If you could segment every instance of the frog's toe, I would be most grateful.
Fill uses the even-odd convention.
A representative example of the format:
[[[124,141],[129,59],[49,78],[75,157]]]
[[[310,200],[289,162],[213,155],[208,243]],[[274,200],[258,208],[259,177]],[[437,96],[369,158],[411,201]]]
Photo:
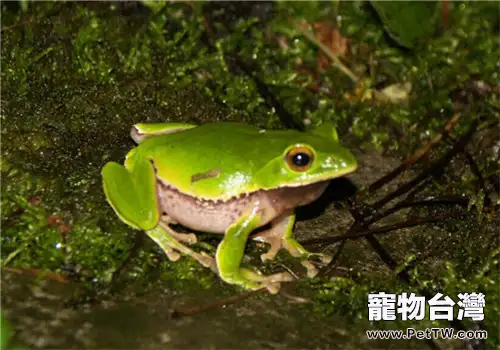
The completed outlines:
[[[320,253],[310,253],[305,256],[306,259],[302,260],[301,263],[307,270],[307,277],[312,278],[317,275],[319,271],[317,267],[323,267],[327,265],[332,261],[332,256]]]
[[[277,294],[279,291],[281,287],[281,283],[284,282],[289,282],[293,280],[293,278],[289,273],[283,272],[285,273],[279,273],[267,276],[266,275],[266,280],[262,283],[262,287],[266,288],[270,294]]]
[[[311,261],[307,260],[302,260],[301,263],[307,270],[307,277],[311,278],[315,277],[318,273],[319,271],[316,267]]]
[[[266,283],[262,286],[265,287],[267,289],[270,294],[274,295],[278,293],[281,287],[281,284],[278,282],[268,282],[270,283]]]
[[[197,236],[193,233],[177,233],[175,236],[178,240],[189,244],[193,244],[197,243]]]
[[[180,242],[182,242],[186,243],[190,245],[197,243],[197,236],[193,233],[178,233],[172,230],[169,233],[173,238]]]
[[[201,252],[197,257],[198,262],[202,265],[207,268],[210,268],[212,271],[217,272],[217,267],[215,258],[214,258],[205,252]]]
[[[179,260],[181,256],[178,252],[173,249],[169,248],[171,249],[165,249],[165,252],[168,258],[171,262],[175,262]]]
[[[295,279],[293,277],[290,273],[286,272],[280,272],[282,273],[278,273],[271,275],[267,276],[267,280],[271,282],[289,282]]]
[[[327,265],[332,261],[333,257],[327,254],[319,253],[311,253],[310,257],[308,258],[312,259],[311,258],[323,265]]]
[[[281,241],[281,237],[277,236],[270,230],[266,230],[254,236],[253,240],[260,242],[269,244],[270,246],[267,252],[260,255],[261,260],[264,262],[268,260],[273,260],[278,252],[283,246]]]
[[[259,271],[255,272],[251,270],[242,268],[241,273],[245,278],[255,284],[255,289],[265,288],[272,294],[278,294],[282,282],[288,282],[293,280],[293,276],[287,272],[283,272],[270,275],[262,275]]]
[[[193,244],[197,243],[197,236],[193,233],[180,233],[173,230],[169,230],[169,234],[179,241],[184,242],[189,244]],[[161,220],[162,223],[164,227],[168,226],[172,224],[177,224],[177,222],[172,219],[167,215],[162,215]]]
[[[260,255],[261,261],[264,262],[268,261],[269,260],[273,260],[275,257],[278,251],[278,249],[274,249],[272,248],[267,251],[267,252]]]
[[[270,275],[264,275],[258,270],[254,271],[244,268],[240,269],[242,275],[247,279],[252,281],[259,282],[285,282],[293,280],[293,277],[287,272],[283,272]]]

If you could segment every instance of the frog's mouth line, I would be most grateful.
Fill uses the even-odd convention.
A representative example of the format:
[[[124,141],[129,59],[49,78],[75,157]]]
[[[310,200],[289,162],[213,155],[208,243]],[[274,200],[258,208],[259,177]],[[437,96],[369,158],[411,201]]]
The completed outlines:
[[[299,182],[286,184],[272,188],[265,188],[240,194],[225,198],[213,198],[201,196],[196,197],[188,193],[183,192],[179,189],[161,179],[157,175],[158,171],[153,159],[149,159],[154,169],[156,179],[165,187],[191,199],[200,202],[208,202],[213,204],[230,202],[231,201],[249,197],[257,193],[268,192],[278,189],[282,190],[288,188],[296,188],[309,185],[316,184],[320,182],[333,180],[353,172],[358,168],[358,164],[349,167],[337,172],[335,177],[331,177],[331,175],[319,176],[311,181],[310,177],[307,182]],[[218,177],[221,173],[221,169],[217,168],[216,169],[212,169],[205,173],[197,174],[194,176],[201,176],[201,179],[195,179],[196,182],[204,178]],[[190,181],[194,181],[192,177]]]
[[[261,189],[226,198],[213,198],[200,196],[196,197],[190,194],[183,192],[174,186],[157,177],[157,182],[164,187],[163,190],[167,190],[174,191],[181,196],[185,197],[187,200],[191,200],[200,203],[204,203],[208,205],[215,205],[248,198],[258,194],[267,193],[271,195],[273,191],[282,191],[288,188],[292,189],[294,188],[305,187],[311,185],[318,185],[319,183],[326,182],[336,179],[354,171],[357,167],[356,165],[341,172],[335,177],[319,177],[313,181],[304,182],[302,183],[288,184],[268,189]]]
[[[353,172],[357,169],[357,165],[350,167],[338,172],[335,177],[327,176],[329,175],[323,176],[319,176],[311,181],[311,178],[307,179],[309,180],[305,182],[298,182],[285,184],[281,186],[277,186],[276,188],[294,188],[308,185],[313,184],[324,181],[328,181],[333,180]],[[268,191],[273,189],[262,189],[266,191]]]

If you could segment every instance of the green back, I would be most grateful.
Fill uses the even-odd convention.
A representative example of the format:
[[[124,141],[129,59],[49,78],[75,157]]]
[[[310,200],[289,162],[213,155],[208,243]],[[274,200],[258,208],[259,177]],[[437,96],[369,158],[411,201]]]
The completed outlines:
[[[224,200],[240,194],[286,186],[298,186],[340,176],[355,169],[356,161],[351,153],[339,145],[335,134],[330,138],[312,133],[306,133],[290,130],[267,130],[263,132],[253,127],[244,124],[220,122],[200,126],[180,132],[152,137],[144,140],[139,146],[130,153],[126,163],[127,167],[133,166],[135,157],[144,157],[152,160],[156,168],[158,177],[184,193],[201,198]],[[285,164],[284,157],[286,150],[296,145],[307,145],[315,151],[315,162],[307,172],[292,172]]]

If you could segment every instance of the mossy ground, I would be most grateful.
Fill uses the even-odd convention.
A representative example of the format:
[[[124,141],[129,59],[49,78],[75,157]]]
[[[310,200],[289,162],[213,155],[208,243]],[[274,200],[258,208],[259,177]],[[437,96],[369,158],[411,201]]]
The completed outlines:
[[[403,160],[438,135],[452,114],[461,113],[450,137],[438,146],[428,161],[442,156],[478,117],[483,119],[467,151],[478,165],[484,187],[464,154],[456,157],[445,170],[426,185],[420,196],[460,195],[469,197],[476,206],[457,216],[447,207],[436,206],[412,211],[413,215],[449,214],[451,219],[412,231],[381,238],[403,269],[423,252],[430,253],[409,270],[412,278],[410,287],[401,282],[394,270],[387,269],[369,247],[360,243],[348,245],[340,262],[354,271],[347,277],[322,278],[299,283],[313,298],[312,306],[323,316],[350,315],[359,330],[369,327],[409,327],[411,323],[368,324],[365,294],[371,291],[440,291],[453,295],[461,291],[481,291],[487,295],[485,327],[490,331],[490,344],[498,343],[499,309],[498,276],[498,205],[484,215],[482,209],[486,193],[499,205],[493,182],[498,178],[498,130],[490,127],[499,117],[498,91],[499,71],[498,12],[491,3],[450,2],[447,28],[438,31],[411,50],[399,47],[389,36],[368,2],[195,3],[184,2],[146,6],[140,3],[79,3],[34,2],[23,12],[15,2],[3,2],[2,7],[2,94],[1,98],[2,138],[2,263],[9,267],[64,273],[68,270],[82,282],[83,294],[106,288],[137,242],[138,234],[119,221],[106,203],[101,188],[100,169],[108,160],[120,161],[133,145],[129,137],[130,126],[137,122],[178,121],[197,123],[221,120],[237,120],[267,128],[283,128],[330,120],[336,123],[346,145],[361,154],[375,148],[379,153]],[[174,290],[185,291],[210,288],[219,283],[213,275],[186,258],[172,265],[152,243],[145,238],[119,275],[120,283],[133,284],[137,291],[146,291],[160,283]],[[324,55],[305,35],[302,23],[340,28],[340,34],[349,39],[348,54],[344,59],[359,80],[357,84],[325,59]],[[411,82],[411,92],[399,103],[384,103],[372,97],[383,88]],[[425,167],[426,163],[414,165],[413,174]],[[492,86],[486,94],[477,86]],[[385,193],[375,193],[368,203]],[[433,326],[419,322],[417,327]],[[236,292],[228,286],[227,294]]]

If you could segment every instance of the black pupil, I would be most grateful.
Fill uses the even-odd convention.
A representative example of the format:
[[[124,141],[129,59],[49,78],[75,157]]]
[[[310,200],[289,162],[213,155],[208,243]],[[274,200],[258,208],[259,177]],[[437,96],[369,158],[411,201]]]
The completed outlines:
[[[310,156],[304,153],[298,153],[293,156],[292,160],[295,165],[301,167],[306,166],[310,161]]]

